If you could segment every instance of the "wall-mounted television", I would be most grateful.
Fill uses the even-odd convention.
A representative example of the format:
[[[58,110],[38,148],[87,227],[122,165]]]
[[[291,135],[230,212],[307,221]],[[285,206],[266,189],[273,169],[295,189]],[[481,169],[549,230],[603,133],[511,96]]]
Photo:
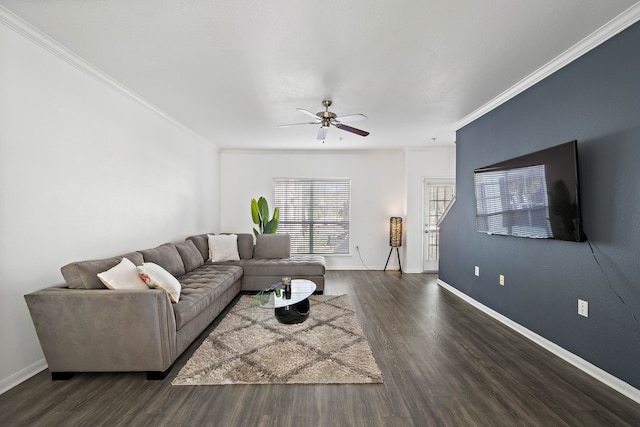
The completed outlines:
[[[577,140],[531,153],[474,170],[474,175],[476,210],[476,231],[490,234],[545,239],[554,239],[572,241],[584,241],[585,237],[582,228],[579,191],[577,147]]]

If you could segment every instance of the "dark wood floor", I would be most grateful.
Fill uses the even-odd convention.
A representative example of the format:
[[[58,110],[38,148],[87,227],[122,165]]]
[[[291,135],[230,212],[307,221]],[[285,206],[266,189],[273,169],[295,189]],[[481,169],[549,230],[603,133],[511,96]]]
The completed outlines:
[[[640,406],[539,347],[436,285],[434,275],[371,271],[329,271],[326,280],[326,294],[349,294],[383,375],[384,385],[272,385],[171,386],[170,382],[198,345],[199,339],[178,359],[169,377],[163,381],[147,381],[144,373],[80,374],[68,381],[52,382],[46,370],[0,396],[0,426],[53,426],[57,425],[126,426],[474,426],[640,426]],[[215,327],[215,321],[204,334]]]

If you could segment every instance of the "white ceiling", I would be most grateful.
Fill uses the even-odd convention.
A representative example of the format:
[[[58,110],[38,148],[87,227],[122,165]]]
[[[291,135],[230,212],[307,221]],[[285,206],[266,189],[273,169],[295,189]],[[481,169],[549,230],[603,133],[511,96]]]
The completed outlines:
[[[196,133],[223,149],[378,149],[453,144],[456,128],[492,106],[491,102],[616,18],[638,2],[630,0],[394,0],[326,0],[319,2],[293,0],[0,0],[0,4]],[[309,118],[295,108],[321,111],[323,98],[334,101],[331,110],[340,115],[364,113],[369,119],[348,124],[371,132],[367,138],[332,128],[324,144],[316,139],[318,125],[278,128],[280,124],[304,122]]]

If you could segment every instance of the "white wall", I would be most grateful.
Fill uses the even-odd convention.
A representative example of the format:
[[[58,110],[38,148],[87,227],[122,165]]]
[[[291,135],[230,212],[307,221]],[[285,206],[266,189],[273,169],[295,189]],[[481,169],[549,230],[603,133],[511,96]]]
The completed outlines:
[[[84,71],[48,51],[8,26],[0,19],[0,338],[0,393],[44,367],[43,356],[23,296],[38,289],[64,282],[59,270],[62,265],[75,260],[105,257],[181,239],[192,233],[217,230],[219,223],[219,154],[217,149],[89,72]]]
[[[272,210],[273,177],[351,178],[352,190],[350,256],[327,256],[327,269],[383,269],[389,250],[389,216],[405,216],[405,186],[404,155],[403,150],[359,151],[355,152],[340,151],[274,152],[221,152],[221,204],[224,208],[221,213],[220,230],[230,232],[251,232],[253,225],[250,213],[250,199],[265,196]],[[397,260],[391,259],[388,269],[397,269]],[[356,251],[356,244],[361,249],[362,263]]]
[[[430,148],[407,150],[405,158],[405,164],[407,179],[406,202],[407,221],[405,227],[406,236],[403,263],[403,270],[412,273],[422,272],[422,241],[424,228],[423,213],[423,180],[428,179],[448,179],[455,180],[455,171],[456,165],[455,146],[443,146]]]

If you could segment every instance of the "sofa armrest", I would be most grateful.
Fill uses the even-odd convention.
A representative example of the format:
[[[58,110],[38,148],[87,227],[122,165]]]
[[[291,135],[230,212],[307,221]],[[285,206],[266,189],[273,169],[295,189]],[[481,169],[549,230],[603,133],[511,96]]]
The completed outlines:
[[[166,371],[176,358],[176,329],[173,309],[165,290],[125,290],[75,289],[52,287],[26,295],[25,297],[42,349],[51,372],[104,372],[127,371]]]

